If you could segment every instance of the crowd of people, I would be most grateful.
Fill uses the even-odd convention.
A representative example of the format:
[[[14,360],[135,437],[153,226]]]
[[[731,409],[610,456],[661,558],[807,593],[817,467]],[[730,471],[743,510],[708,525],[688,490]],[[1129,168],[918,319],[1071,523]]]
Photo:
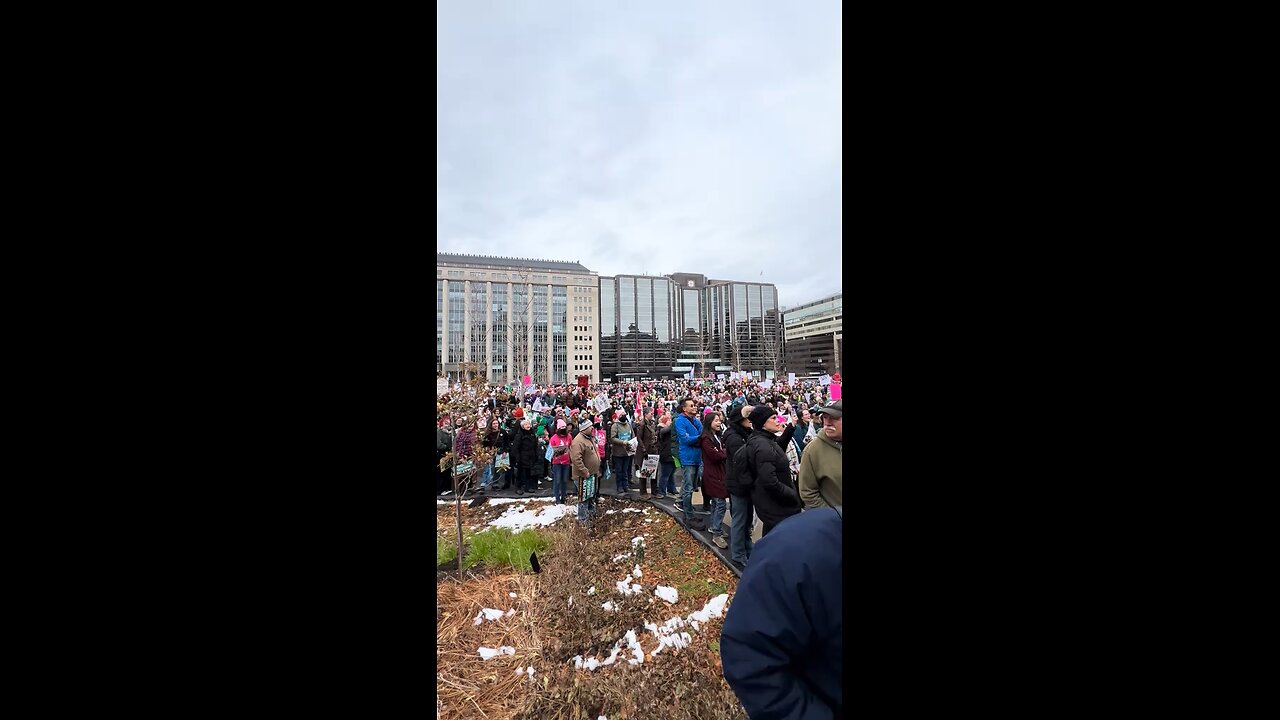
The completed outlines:
[[[550,486],[556,504],[576,497],[578,522],[587,523],[594,516],[600,481],[613,477],[619,492],[676,499],[687,525],[701,514],[712,541],[744,569],[721,635],[721,656],[725,677],[752,718],[838,718],[842,713],[841,577],[843,399],[833,399],[831,387],[816,382],[762,385],[753,381],[705,379],[537,388],[530,392],[483,384],[460,388],[440,399],[437,460],[453,451],[456,463],[467,463],[480,445],[492,459],[468,472],[479,476],[479,491],[514,488],[517,494],[536,493]],[[437,494],[449,494],[458,490],[447,463],[438,473]],[[756,516],[763,526],[757,555],[752,537]],[[447,407],[465,407],[464,417],[450,418]],[[693,506],[694,491],[702,493],[701,507]]]
[[[467,418],[450,419],[446,408],[456,396],[441,397],[437,452],[439,457],[452,450],[458,463],[467,463],[477,445],[490,448],[492,459],[477,470],[479,491],[514,489],[517,494],[537,493],[550,486],[555,503],[586,500],[579,519],[587,521],[601,480],[614,479],[618,492],[676,499],[686,522],[707,515],[705,526],[717,546],[728,549],[733,560],[745,566],[751,558],[754,518],[759,518],[764,536],[785,519],[808,509],[842,505],[842,400],[831,401],[831,386],[811,381],[795,384],[706,379],[635,382],[589,386],[557,385],[519,393],[508,386],[487,385],[454,389],[471,402]],[[450,466],[438,470],[437,494],[454,492]],[[645,458],[656,456],[656,467],[644,469]],[[701,491],[701,507],[693,506],[693,492]],[[732,521],[727,529],[722,522],[727,511]],[[582,488],[590,480],[590,493]]]

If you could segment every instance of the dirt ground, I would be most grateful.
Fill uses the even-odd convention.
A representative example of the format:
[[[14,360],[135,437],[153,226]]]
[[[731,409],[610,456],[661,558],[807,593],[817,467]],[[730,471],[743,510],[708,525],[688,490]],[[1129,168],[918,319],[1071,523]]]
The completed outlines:
[[[645,503],[602,497],[599,502],[600,516],[590,528],[582,528],[571,516],[541,530],[552,538],[551,548],[539,555],[541,574],[496,570],[437,578],[438,717],[539,720],[651,718],[658,707],[664,719],[691,720],[746,719],[745,713],[721,674],[718,640],[723,616],[680,628],[690,636],[687,647],[661,647],[653,627],[703,609],[712,598],[735,591],[737,578],[669,517]],[[463,527],[479,529],[513,505],[463,507]],[[454,538],[454,505],[437,505],[438,534]],[[604,661],[614,653],[616,662],[591,670],[575,667],[575,659]],[[512,647],[514,653],[481,660],[478,649]],[[675,588],[679,596],[674,604],[654,595],[656,586]],[[502,611],[502,617],[474,624],[483,607]],[[644,660],[636,665],[627,635],[633,631]],[[643,589],[627,596],[616,586],[622,579]],[[530,502],[524,506],[532,510],[551,504]]]

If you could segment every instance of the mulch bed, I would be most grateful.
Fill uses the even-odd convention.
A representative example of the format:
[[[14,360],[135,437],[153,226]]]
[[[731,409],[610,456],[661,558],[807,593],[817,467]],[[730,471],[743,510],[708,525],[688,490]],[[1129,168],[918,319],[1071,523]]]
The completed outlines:
[[[539,556],[542,574],[519,573],[497,570],[464,579],[448,578],[438,584],[437,654],[439,663],[437,683],[439,717],[542,720],[651,718],[659,707],[664,720],[745,719],[745,713],[721,675],[718,642],[722,618],[715,618],[690,633],[693,642],[683,649],[666,648],[655,657],[656,639],[643,627],[646,622],[659,624],[702,608],[714,596],[735,591],[737,578],[669,516],[646,503],[602,496],[598,504],[600,516],[586,529],[569,517],[541,531],[552,536],[552,546]],[[623,661],[591,671],[574,668],[574,656],[605,658],[628,630],[635,630],[646,658],[636,666]],[[463,525],[480,527],[512,506],[463,507]],[[642,592],[630,596],[619,593],[615,585],[638,564],[642,575],[629,581],[642,585]],[[484,608],[517,609],[514,615],[474,626],[474,617]],[[437,506],[439,532],[453,538],[454,506]],[[481,661],[476,648],[515,647],[515,654]],[[658,584],[677,588],[679,599],[673,605],[653,595]],[[631,538],[644,536],[643,560],[638,559]],[[514,670],[531,666],[535,669],[534,680]],[[613,613],[600,607],[606,601],[614,604]],[[529,503],[530,510],[548,503]]]

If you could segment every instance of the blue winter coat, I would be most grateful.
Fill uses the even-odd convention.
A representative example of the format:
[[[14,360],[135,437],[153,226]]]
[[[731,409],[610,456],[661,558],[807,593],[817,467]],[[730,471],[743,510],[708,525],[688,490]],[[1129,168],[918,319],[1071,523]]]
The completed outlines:
[[[678,416],[674,422],[679,445],[679,458],[681,466],[698,465],[702,464],[700,438],[703,428],[702,422],[696,419],[691,420],[682,413]]]
[[[784,520],[769,534],[755,544],[724,621],[720,642],[724,676],[752,720],[816,720],[842,717],[842,519],[833,508],[812,509]]]

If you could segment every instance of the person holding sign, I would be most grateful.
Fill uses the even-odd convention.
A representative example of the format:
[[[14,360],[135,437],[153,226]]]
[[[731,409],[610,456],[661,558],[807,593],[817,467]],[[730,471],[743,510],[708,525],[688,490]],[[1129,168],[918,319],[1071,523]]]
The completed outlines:
[[[564,419],[558,419],[556,423],[556,433],[549,439],[549,448],[552,454],[553,500],[554,504],[564,504],[566,489],[570,474],[570,464],[569,451],[572,441],[568,433],[568,425]]]
[[[598,491],[597,484],[601,458],[597,451],[597,443],[595,437],[595,427],[589,418],[584,418],[579,426],[579,432],[570,445],[569,455],[573,478],[580,483],[581,493],[578,504],[577,518],[579,522],[585,524],[589,514],[594,511]]]

